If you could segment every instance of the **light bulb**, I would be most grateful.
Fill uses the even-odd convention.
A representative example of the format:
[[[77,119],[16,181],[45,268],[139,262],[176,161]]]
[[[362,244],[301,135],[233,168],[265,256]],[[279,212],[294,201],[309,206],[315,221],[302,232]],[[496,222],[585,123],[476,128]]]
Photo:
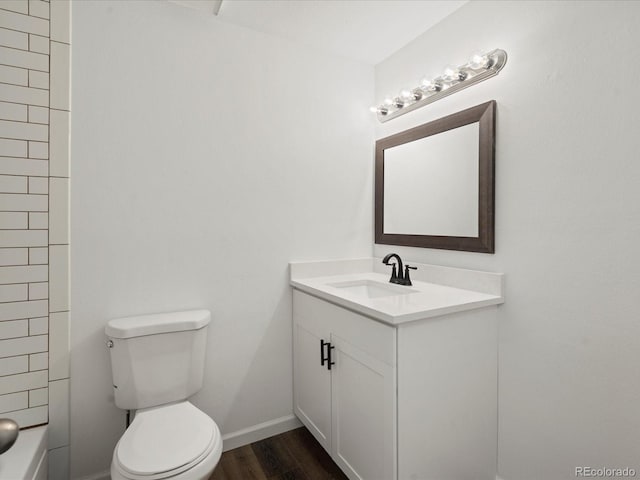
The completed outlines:
[[[385,115],[388,113],[388,109],[384,106],[380,105],[382,106],[371,106],[369,110],[373,113],[384,115]]]
[[[470,67],[475,70],[488,67],[489,60],[487,56],[481,52],[474,52],[471,57],[469,64]]]
[[[442,86],[441,82],[432,80],[426,77],[422,79],[420,89],[426,92],[437,92],[441,90],[442,90]]]
[[[384,103],[384,104],[389,105],[389,106],[394,104],[394,100],[389,96],[385,98]]]
[[[400,97],[404,100],[413,100],[414,98],[414,96],[412,92],[408,89],[402,89],[400,93]]]
[[[445,80],[450,81],[457,80],[459,75],[458,69],[456,67],[452,66],[447,66],[444,71],[444,72],[443,76]]]
[[[457,81],[461,81],[468,77],[466,73],[460,71],[458,67],[451,66],[447,66],[444,71],[443,77],[445,81],[450,82]]]

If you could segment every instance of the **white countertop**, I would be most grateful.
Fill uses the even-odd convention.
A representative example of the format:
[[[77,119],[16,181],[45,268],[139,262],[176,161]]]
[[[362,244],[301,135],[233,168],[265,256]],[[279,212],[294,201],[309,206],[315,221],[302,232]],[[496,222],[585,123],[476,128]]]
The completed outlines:
[[[434,271],[440,274],[433,277],[443,277],[442,272],[445,272],[448,283],[455,283],[455,276],[464,276],[466,271],[471,275],[485,275],[498,276],[499,289],[493,288],[491,292],[484,292],[420,280],[413,280],[413,286],[392,286],[396,289],[408,289],[410,293],[371,298],[330,285],[336,283],[352,281],[370,281],[388,284],[390,274],[371,271],[348,272],[349,268],[340,265],[335,271],[340,273],[335,275],[325,275],[331,268],[323,262],[322,268],[316,270],[324,275],[314,276],[306,266],[311,264],[292,264],[290,285],[302,291],[391,325],[397,325],[417,320],[504,303],[502,292],[502,274],[497,274],[435,266],[412,264],[426,272]],[[468,280],[459,282],[466,285],[475,283]],[[355,270],[366,270],[366,268],[355,268]],[[375,264],[376,259],[372,259],[371,265]],[[364,260],[357,260],[362,264]]]

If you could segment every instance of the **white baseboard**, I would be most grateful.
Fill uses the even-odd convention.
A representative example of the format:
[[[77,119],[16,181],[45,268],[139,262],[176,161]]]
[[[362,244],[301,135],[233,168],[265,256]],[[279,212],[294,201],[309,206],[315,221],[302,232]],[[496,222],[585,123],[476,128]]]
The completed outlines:
[[[86,476],[77,478],[74,480],[111,480],[110,472],[111,471],[108,470],[96,473]]]
[[[238,431],[223,435],[223,451],[227,451],[282,433],[290,431],[303,425],[295,415],[291,414],[244,429]]]

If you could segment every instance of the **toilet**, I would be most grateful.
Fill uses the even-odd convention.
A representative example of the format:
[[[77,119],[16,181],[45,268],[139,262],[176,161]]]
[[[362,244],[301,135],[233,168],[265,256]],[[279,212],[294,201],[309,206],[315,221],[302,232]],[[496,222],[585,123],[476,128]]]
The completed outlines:
[[[207,331],[211,312],[204,310],[189,311],[138,316],[110,320],[105,328],[111,361],[115,402],[120,409],[135,410],[135,417],[118,442],[113,453],[111,468],[111,480],[205,480],[210,477],[220,458],[222,450],[222,440],[218,426],[210,417],[190,403],[187,399],[202,388]]]

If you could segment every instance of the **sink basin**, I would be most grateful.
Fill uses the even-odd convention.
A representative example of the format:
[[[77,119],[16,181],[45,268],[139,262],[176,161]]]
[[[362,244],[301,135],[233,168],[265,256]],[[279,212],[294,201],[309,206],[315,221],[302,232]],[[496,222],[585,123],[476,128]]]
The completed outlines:
[[[392,296],[405,295],[417,292],[418,291],[405,286],[400,286],[392,284],[379,282],[371,280],[354,280],[352,281],[347,281],[327,284],[328,286],[339,289],[343,292],[367,298],[376,298]]]
[[[16,422],[10,419],[6,418],[0,418],[0,454],[4,453],[12,447],[16,440],[19,434],[19,428]]]

